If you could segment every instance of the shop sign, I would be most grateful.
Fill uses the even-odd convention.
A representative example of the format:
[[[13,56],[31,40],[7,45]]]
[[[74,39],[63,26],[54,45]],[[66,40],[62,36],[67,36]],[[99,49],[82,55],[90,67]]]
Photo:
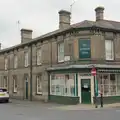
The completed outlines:
[[[79,40],[79,57],[84,59],[85,58],[91,58],[91,46],[90,48],[91,44],[90,46],[90,40]]]
[[[96,74],[96,69],[94,68],[92,68],[91,73],[94,77]]]

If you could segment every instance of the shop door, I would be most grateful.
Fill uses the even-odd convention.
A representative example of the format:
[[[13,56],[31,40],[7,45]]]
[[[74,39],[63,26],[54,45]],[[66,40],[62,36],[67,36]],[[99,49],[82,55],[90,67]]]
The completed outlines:
[[[26,77],[25,80],[25,86],[26,90],[24,91],[26,91],[25,96],[27,100],[28,98],[28,77]]]
[[[87,104],[91,103],[91,80],[89,79],[81,79],[81,101],[82,103]]]

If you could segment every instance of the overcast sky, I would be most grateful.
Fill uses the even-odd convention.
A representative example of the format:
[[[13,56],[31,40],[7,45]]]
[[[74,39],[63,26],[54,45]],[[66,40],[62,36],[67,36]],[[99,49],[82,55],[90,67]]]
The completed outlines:
[[[20,31],[18,31],[22,28],[32,29],[33,31],[33,37],[36,37],[48,32],[52,31],[58,28],[59,24],[58,17],[59,19],[58,12],[60,9],[70,10],[70,4],[74,1],[72,0],[0,0],[0,41],[2,44],[2,48],[4,48],[15,45],[20,43]],[[95,14],[94,9],[98,6],[104,6],[105,8],[105,19],[108,19],[120,21],[120,14],[117,13],[120,11],[120,0],[76,0],[76,2],[73,7],[72,12],[72,23],[74,23],[79,22],[83,20],[95,20]],[[20,21],[20,25],[17,24],[18,19]]]

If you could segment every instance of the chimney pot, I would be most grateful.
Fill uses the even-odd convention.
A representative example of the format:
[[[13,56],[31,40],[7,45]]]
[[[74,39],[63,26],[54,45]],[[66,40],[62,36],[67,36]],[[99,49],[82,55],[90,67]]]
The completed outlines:
[[[64,10],[60,10],[59,13],[59,28],[62,29],[66,28],[70,26],[70,22],[71,16],[70,18],[71,13],[68,11]]]
[[[104,7],[99,6],[99,8],[98,6],[95,10],[96,14],[96,21],[101,20],[105,19],[104,18]]]
[[[2,48],[2,46],[0,42],[0,51]]]
[[[32,40],[32,33],[33,31],[29,29],[21,29],[21,43],[24,43],[29,41]]]

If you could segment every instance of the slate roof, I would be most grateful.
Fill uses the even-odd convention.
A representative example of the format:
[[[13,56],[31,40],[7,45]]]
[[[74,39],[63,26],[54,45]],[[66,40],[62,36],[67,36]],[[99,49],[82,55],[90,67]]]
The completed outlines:
[[[84,20],[84,21],[74,24],[73,24],[69,27],[65,29],[59,29],[48,33],[35,38],[32,40],[28,42],[16,45],[17,46],[13,46],[5,49],[0,50],[0,53],[8,51],[13,49],[18,48],[22,46],[26,45],[30,43],[34,43],[35,41],[42,40],[44,38],[51,37],[49,36],[54,36],[56,34],[60,34],[58,33],[64,32],[68,30],[70,30],[78,28],[90,28],[94,26],[97,27],[101,28],[106,29],[116,30],[120,32],[120,22],[107,20],[102,20],[96,21]]]
[[[74,24],[73,24],[69,27],[65,29],[61,29],[63,30],[59,29],[54,31],[41,36],[34,39],[32,40],[36,40],[41,39],[45,37],[51,36],[58,33],[68,30],[74,28],[87,28],[95,26],[98,27],[107,29],[120,30],[120,22],[107,20],[93,21],[88,20],[84,20],[84,21]]]

